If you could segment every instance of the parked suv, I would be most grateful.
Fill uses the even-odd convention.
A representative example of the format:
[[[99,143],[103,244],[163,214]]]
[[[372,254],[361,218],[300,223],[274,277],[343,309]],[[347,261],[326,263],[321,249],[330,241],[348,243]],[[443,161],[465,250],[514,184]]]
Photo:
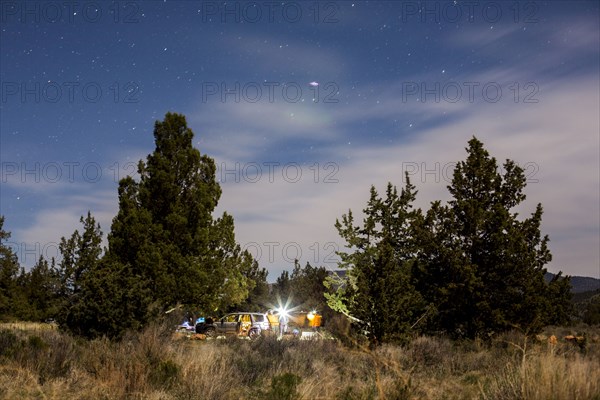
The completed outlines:
[[[246,336],[252,338],[258,337],[266,331],[270,331],[270,324],[266,314],[260,313],[239,312],[227,314],[217,321],[207,318],[205,322],[196,324],[196,333],[204,334],[209,337],[213,337],[225,335],[229,335]]]

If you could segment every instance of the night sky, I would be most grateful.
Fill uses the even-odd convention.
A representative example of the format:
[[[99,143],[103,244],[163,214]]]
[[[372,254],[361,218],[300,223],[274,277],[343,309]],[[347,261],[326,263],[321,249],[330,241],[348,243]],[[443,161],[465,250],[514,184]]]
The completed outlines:
[[[226,210],[235,217],[237,240],[269,270],[269,281],[293,266],[294,258],[335,269],[335,252],[344,246],[333,225],[349,208],[358,214],[365,206],[372,183],[382,193],[388,181],[400,187],[406,170],[419,191],[416,205],[425,209],[433,199],[447,200],[453,164],[466,158],[465,148],[470,137],[477,136],[501,163],[509,157],[523,167],[527,175],[526,201],[519,209],[521,217],[531,214],[539,201],[544,205],[542,232],[549,235],[553,260],[548,270],[600,278],[600,99],[600,14],[598,1],[504,2],[470,1],[438,2],[357,2],[62,1],[1,1],[0,20],[1,142],[0,213],[6,217],[4,229],[12,232],[10,243],[23,265],[31,267],[39,256],[56,257],[58,241],[80,227],[79,217],[90,210],[100,223],[105,236],[116,213],[118,179],[135,172],[135,164],[153,150],[153,124],[169,111],[183,113],[195,133],[194,146],[215,159],[223,192],[216,216]]]

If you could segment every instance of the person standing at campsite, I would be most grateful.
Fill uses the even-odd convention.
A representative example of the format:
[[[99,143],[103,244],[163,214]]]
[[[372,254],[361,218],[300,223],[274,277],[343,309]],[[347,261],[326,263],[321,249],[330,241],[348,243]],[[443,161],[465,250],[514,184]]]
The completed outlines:
[[[279,315],[279,338],[282,338],[285,332],[287,331],[288,317],[285,312],[281,312]]]

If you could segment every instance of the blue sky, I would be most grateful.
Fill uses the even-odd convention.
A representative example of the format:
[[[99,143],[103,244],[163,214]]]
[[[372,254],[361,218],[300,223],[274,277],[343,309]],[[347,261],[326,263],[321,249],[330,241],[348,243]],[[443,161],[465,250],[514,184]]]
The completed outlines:
[[[417,205],[426,209],[432,200],[449,198],[446,188],[455,162],[464,159],[467,141],[475,134],[498,160],[513,159],[525,169],[528,179],[527,200],[518,211],[527,216],[539,201],[544,205],[543,232],[550,236],[553,256],[549,271],[600,277],[600,116],[600,14],[598,2],[489,2],[485,1],[295,2],[130,1],[102,2],[62,1],[44,2],[2,2],[0,20],[0,144],[1,170],[0,213],[6,217],[5,228],[12,232],[11,244],[24,265],[31,266],[40,255],[55,256],[60,236],[69,236],[79,225],[79,216],[91,210],[106,234],[117,209],[117,179],[135,172],[134,164],[153,150],[152,124],[169,111],[184,113],[195,134],[195,146],[215,159],[223,192],[217,213],[227,211],[235,217],[237,241],[256,256],[273,281],[283,269],[290,269],[294,258],[335,269],[335,251],[344,247],[334,228],[335,220],[349,209],[359,212],[365,206],[372,183],[382,192],[388,180],[401,187],[406,170],[419,190]]]

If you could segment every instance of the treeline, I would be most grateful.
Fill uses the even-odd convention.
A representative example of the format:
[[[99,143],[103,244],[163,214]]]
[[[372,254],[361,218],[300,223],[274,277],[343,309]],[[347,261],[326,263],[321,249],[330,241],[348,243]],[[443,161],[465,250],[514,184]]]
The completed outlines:
[[[117,339],[126,329],[122,323],[106,330],[99,317],[106,317],[106,313],[101,311],[105,307],[130,307],[118,303],[117,299],[110,301],[102,294],[106,289],[93,285],[92,275],[85,271],[91,264],[93,269],[98,269],[97,262],[102,260],[102,250],[99,246],[102,240],[102,231],[89,212],[87,217],[80,219],[83,229],[83,234],[77,229],[69,239],[62,238],[60,244],[61,261],[52,260],[48,261],[41,257],[34,267],[28,271],[19,266],[18,259],[11,249],[0,242],[0,270],[2,274],[0,280],[0,321],[20,320],[41,322],[55,320],[72,333],[90,337],[106,335]],[[254,268],[247,278],[253,281],[252,289],[247,291],[247,297],[241,303],[223,302],[220,308],[212,310],[201,309],[195,304],[179,304],[182,314],[216,315],[237,310],[263,312],[269,309],[284,307],[300,311],[318,310],[329,317],[333,316],[333,312],[327,305],[324,282],[329,272],[323,267],[315,267],[308,263],[302,268],[297,260],[291,275],[285,270],[273,285],[267,284],[267,270]],[[3,242],[11,235],[3,229],[4,217],[0,216],[0,234]],[[145,321],[127,320],[135,329],[143,327]],[[87,318],[83,313],[89,311],[93,304],[97,306],[96,313]],[[78,309],[84,299],[90,303],[83,312]],[[160,311],[167,309],[171,304],[162,307]]]
[[[112,222],[107,248],[102,248],[102,231],[91,213],[81,219],[82,229],[74,232],[70,238],[62,238],[59,245],[60,261],[40,259],[30,272],[20,268],[16,255],[6,244],[10,234],[3,229],[4,217],[0,217],[0,319],[44,320],[52,317],[64,329],[74,334],[91,338],[101,336],[118,338],[127,330],[141,328],[167,310],[177,306],[204,315],[215,315],[237,308],[266,309],[274,304],[266,279],[267,273],[247,251],[242,251],[235,239],[233,217],[226,213],[214,219],[213,214],[221,195],[221,188],[215,177],[216,167],[213,159],[200,153],[192,144],[193,135],[183,115],[168,113],[163,121],[157,121],[154,127],[155,151],[138,164],[139,181],[127,176],[119,182],[119,210]],[[322,281],[322,275],[310,275],[314,268],[309,265],[295,272],[295,278],[308,282],[307,274]],[[299,295],[297,299],[311,307],[311,296]],[[323,297],[322,290],[314,296]]]
[[[449,189],[452,199],[446,204],[436,200],[427,211],[413,208],[417,192],[406,175],[406,185],[399,191],[390,182],[383,197],[372,187],[362,223],[357,223],[351,210],[335,225],[348,250],[340,253],[342,274],[329,276],[325,268],[296,263],[292,275],[284,271],[270,292],[266,281],[267,273],[235,240],[233,217],[225,213],[216,218],[212,216],[221,195],[214,160],[192,147],[193,134],[182,115],[169,113],[154,126],[155,151],[138,164],[139,181],[127,176],[119,182],[119,208],[108,235],[108,248],[102,248],[102,231],[91,214],[81,218],[82,230],[60,240],[60,261],[40,259],[31,271],[22,270],[14,253],[4,244],[10,235],[3,230],[4,217],[0,218],[0,317],[36,320],[55,318],[62,328],[74,334],[92,338],[100,336],[119,338],[127,329],[138,329],[176,305],[210,316],[235,309],[264,310],[292,299],[293,306],[346,316],[361,335],[366,335],[372,343],[403,342],[418,333],[442,333],[455,337],[483,337],[514,328],[533,333],[545,325],[567,323],[572,312],[569,278],[559,275],[549,283],[544,281],[545,266],[551,259],[547,237],[540,233],[542,210],[540,203],[529,218],[520,219],[514,209],[525,200],[526,177],[522,168],[507,159],[500,174],[497,163],[475,137],[469,141],[466,160],[458,163]]]
[[[478,139],[472,138],[468,144],[466,161],[458,162],[448,189],[452,199],[446,204],[436,200],[427,211],[413,208],[417,192],[406,174],[406,186],[399,192],[389,183],[384,197],[372,187],[362,223],[356,223],[351,210],[335,223],[338,231],[350,250],[341,254],[341,266],[348,270],[343,279],[330,279],[328,285],[334,290],[326,295],[331,307],[351,317],[367,334],[373,343],[408,340],[414,333],[443,333],[455,338],[485,338],[506,330],[517,329],[529,333],[538,332],[544,325],[568,323],[572,310],[569,278],[558,275],[549,283],[544,280],[545,265],[552,260],[548,246],[549,238],[541,234],[542,207],[539,203],[530,217],[522,219],[512,210],[525,200],[526,177],[523,169],[511,160],[506,160],[500,174],[498,164]]]
[[[216,167],[213,160],[192,146],[193,133],[188,127],[184,116],[170,113],[154,125],[155,151],[138,164],[139,181],[127,176],[119,182],[119,210],[112,222],[106,249],[101,248],[102,232],[92,215],[82,218],[82,231],[75,231],[70,238],[62,238],[59,247],[61,261],[46,268],[47,262],[42,259],[30,273],[22,273],[14,280],[17,259],[3,246],[2,271],[7,288],[1,290],[13,296],[3,294],[2,315],[28,316],[17,299],[22,297],[31,304],[35,303],[29,296],[27,288],[39,288],[33,276],[44,275],[47,279],[46,299],[56,296],[56,302],[47,299],[51,307],[30,311],[31,316],[54,316],[61,327],[75,334],[87,337],[107,336],[118,339],[126,329],[139,329],[169,307],[183,304],[205,312],[209,312],[243,302],[256,285],[256,279],[262,272],[249,253],[243,251],[235,241],[233,218],[226,213],[213,219],[213,212],[221,195],[221,189],[215,178]]]

